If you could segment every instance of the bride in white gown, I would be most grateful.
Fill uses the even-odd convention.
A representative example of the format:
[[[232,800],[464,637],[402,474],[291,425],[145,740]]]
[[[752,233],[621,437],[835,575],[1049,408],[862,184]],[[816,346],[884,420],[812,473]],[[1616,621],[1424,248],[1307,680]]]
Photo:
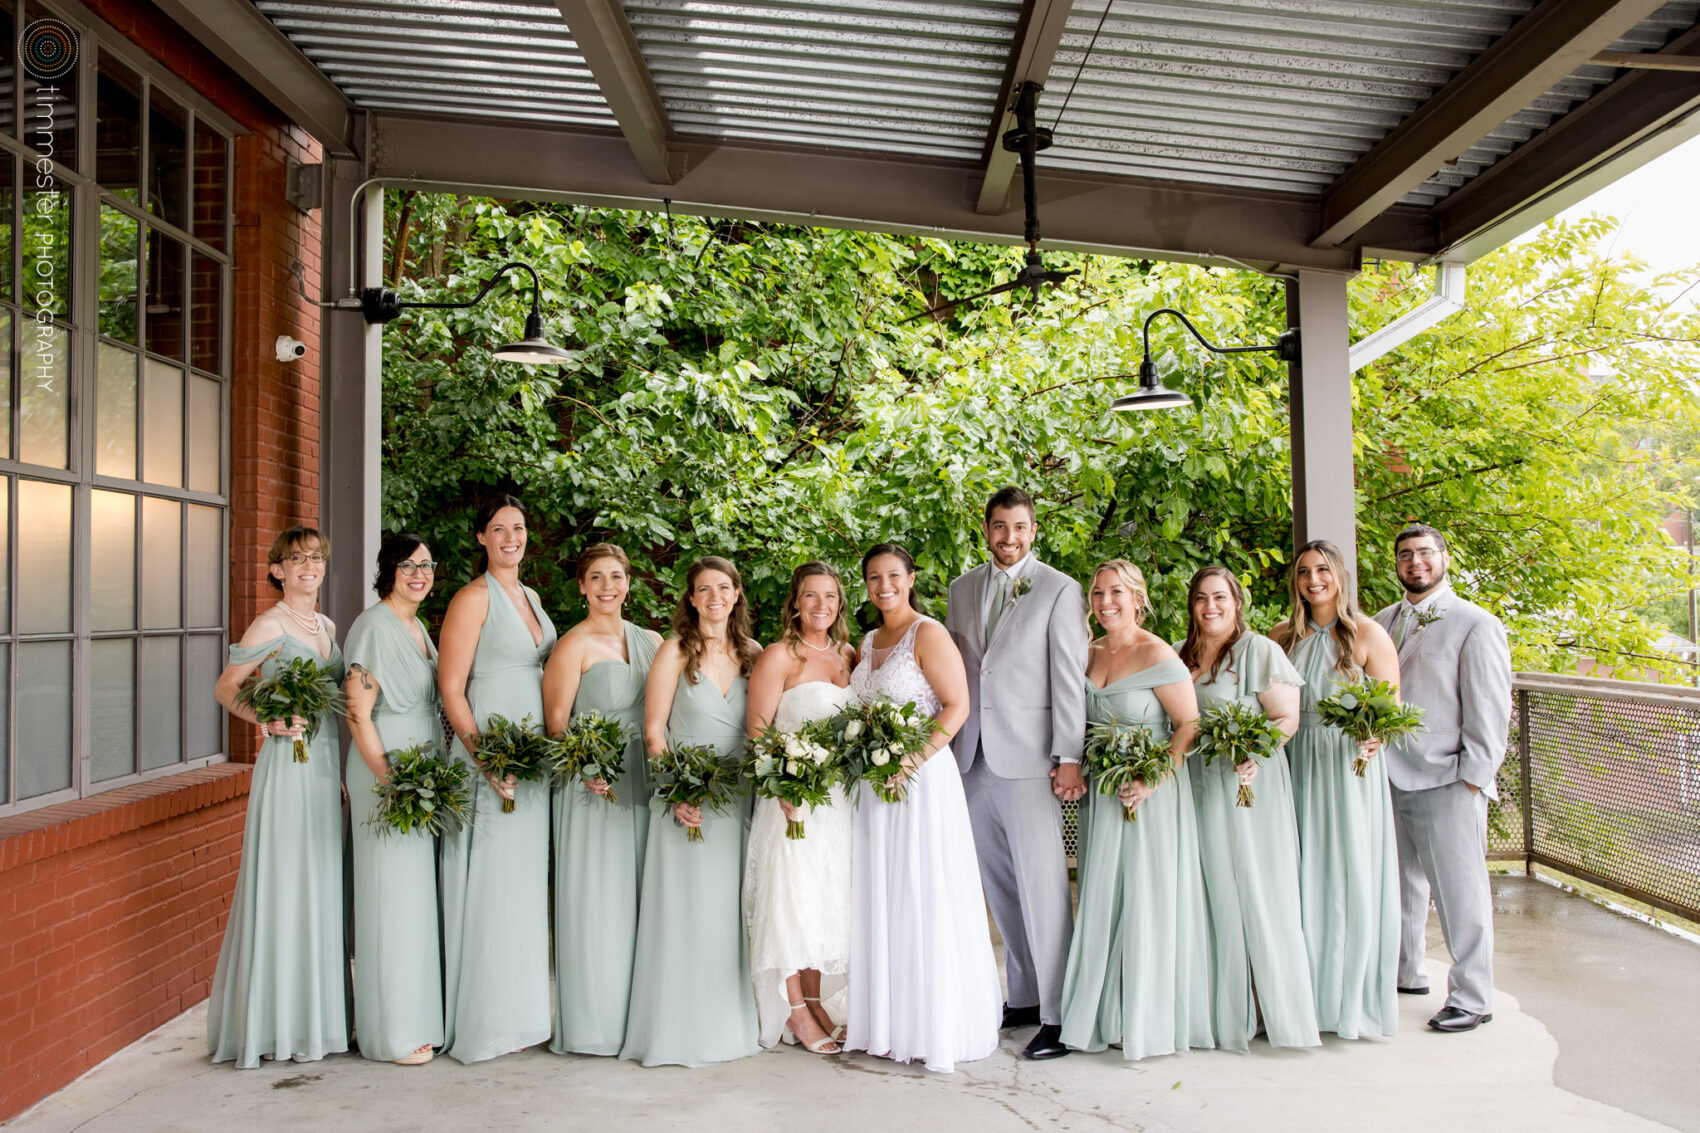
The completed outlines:
[[[969,691],[960,655],[944,626],[922,615],[912,597],[915,565],[906,550],[884,543],[867,552],[862,567],[870,598],[882,615],[882,624],[864,639],[850,686],[862,701],[883,697],[901,705],[912,701],[938,721],[920,764],[908,772],[905,802],[889,805],[863,784],[853,813],[851,952],[847,1048],[902,1061],[922,1060],[929,1070],[949,1074],[957,1063],[985,1058],[998,1046],[1001,994],[963,786],[947,742],[966,717]]]
[[[850,952],[851,813],[841,789],[834,788],[833,804],[803,811],[805,838],[793,841],[785,836],[790,807],[773,799],[758,799],[751,825],[745,871],[744,905],[762,1046],[770,1046],[789,1036],[816,1053],[838,1053],[833,1033],[844,1012],[844,992]],[[835,714],[855,698],[847,686],[854,654],[849,646],[843,587],[835,569],[824,563],[810,561],[795,570],[782,614],[783,638],[766,649],[751,674],[747,705],[748,735],[756,736],[770,722],[783,733]]]

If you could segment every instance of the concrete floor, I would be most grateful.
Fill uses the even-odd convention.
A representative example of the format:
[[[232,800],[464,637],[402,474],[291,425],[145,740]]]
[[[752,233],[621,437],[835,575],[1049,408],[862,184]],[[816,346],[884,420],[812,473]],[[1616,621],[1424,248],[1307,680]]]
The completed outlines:
[[[1442,997],[1401,997],[1401,1035],[1393,1041],[1328,1041],[1319,1051],[1273,1051],[1258,1042],[1248,1056],[1209,1051],[1127,1065],[1115,1051],[1032,1064],[1016,1057],[1029,1032],[1013,1032],[996,1055],[945,1078],[862,1055],[820,1059],[790,1047],[706,1070],[644,1069],[629,1063],[532,1051],[468,1068],[442,1058],[423,1068],[403,1068],[346,1057],[242,1071],[204,1059],[204,1011],[193,1010],[138,1042],[5,1126],[16,1133],[315,1130],[613,1130],[686,1127],[693,1133],[750,1129],[856,1130],[1213,1130],[1249,1125],[1260,1130],[1587,1130],[1700,1129],[1700,1076],[1691,1067],[1700,1039],[1700,948],[1541,883],[1509,876],[1495,879],[1499,994],[1492,1023],[1467,1036],[1441,1036],[1422,1026]],[[1445,986],[1445,955],[1431,923],[1430,985]]]

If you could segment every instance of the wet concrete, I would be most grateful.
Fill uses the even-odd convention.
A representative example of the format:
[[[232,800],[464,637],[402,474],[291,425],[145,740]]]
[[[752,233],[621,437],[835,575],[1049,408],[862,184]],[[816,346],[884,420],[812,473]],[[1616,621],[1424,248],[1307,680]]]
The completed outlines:
[[[1442,996],[1401,997],[1400,1037],[1351,1043],[1328,1039],[1319,1051],[1273,1051],[1259,1041],[1247,1056],[1207,1051],[1127,1065],[1116,1051],[1031,1064],[1016,1057],[1030,1031],[1008,1032],[998,1053],[946,1077],[864,1056],[816,1057],[791,1047],[705,1070],[651,1069],[607,1059],[555,1056],[538,1049],[467,1068],[442,1057],[422,1068],[395,1067],[349,1056],[242,1071],[205,1061],[203,1009],[191,1010],[5,1126],[9,1133],[121,1133],[360,1129],[630,1130],[634,1129],[846,1131],[1191,1130],[1325,1131],[1480,1130],[1634,1130],[1698,1127],[1700,1074],[1691,1070],[1700,948],[1541,884],[1505,877],[1497,880],[1499,975],[1494,1022],[1468,1035],[1444,1036],[1423,1028]],[[1430,952],[1431,987],[1444,987],[1444,950]]]

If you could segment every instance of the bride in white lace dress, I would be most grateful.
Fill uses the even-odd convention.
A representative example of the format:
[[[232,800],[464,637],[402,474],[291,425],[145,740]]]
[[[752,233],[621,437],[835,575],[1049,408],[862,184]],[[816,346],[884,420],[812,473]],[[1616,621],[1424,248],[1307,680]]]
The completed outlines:
[[[922,615],[912,598],[915,564],[905,549],[883,543],[868,552],[862,567],[870,598],[882,615],[882,624],[864,639],[850,686],[862,701],[883,697],[901,705],[912,701],[938,721],[923,758],[908,774],[905,802],[889,805],[863,784],[853,813],[852,914],[848,1048],[903,1061],[923,1060],[928,1070],[949,1074],[957,1063],[985,1058],[998,1046],[1001,994],[963,786],[947,741],[967,716],[968,690],[962,659],[944,626]]]
[[[842,790],[835,787],[833,804],[802,811],[806,836],[798,841],[785,837],[790,805],[771,799],[758,799],[751,825],[746,862],[744,904],[762,1045],[771,1046],[788,1036],[815,1053],[838,1053],[833,1034],[844,1012],[844,990],[849,962],[851,818]],[[825,563],[809,562],[795,570],[782,614],[784,636],[765,650],[750,677],[747,712],[749,736],[754,737],[770,722],[782,732],[835,714],[855,698],[847,686],[854,654],[847,643],[844,590],[836,571]]]

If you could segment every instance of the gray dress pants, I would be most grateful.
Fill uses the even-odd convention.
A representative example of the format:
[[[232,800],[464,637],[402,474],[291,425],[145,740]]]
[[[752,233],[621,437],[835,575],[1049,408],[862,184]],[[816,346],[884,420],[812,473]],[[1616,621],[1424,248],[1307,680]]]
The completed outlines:
[[[1425,931],[1431,894],[1452,959],[1446,1004],[1476,1014],[1491,1013],[1493,936],[1491,892],[1485,859],[1488,797],[1484,794],[1472,794],[1461,780],[1440,787],[1415,791],[1392,790],[1401,893],[1401,940],[1397,982],[1400,987],[1425,987]]]

